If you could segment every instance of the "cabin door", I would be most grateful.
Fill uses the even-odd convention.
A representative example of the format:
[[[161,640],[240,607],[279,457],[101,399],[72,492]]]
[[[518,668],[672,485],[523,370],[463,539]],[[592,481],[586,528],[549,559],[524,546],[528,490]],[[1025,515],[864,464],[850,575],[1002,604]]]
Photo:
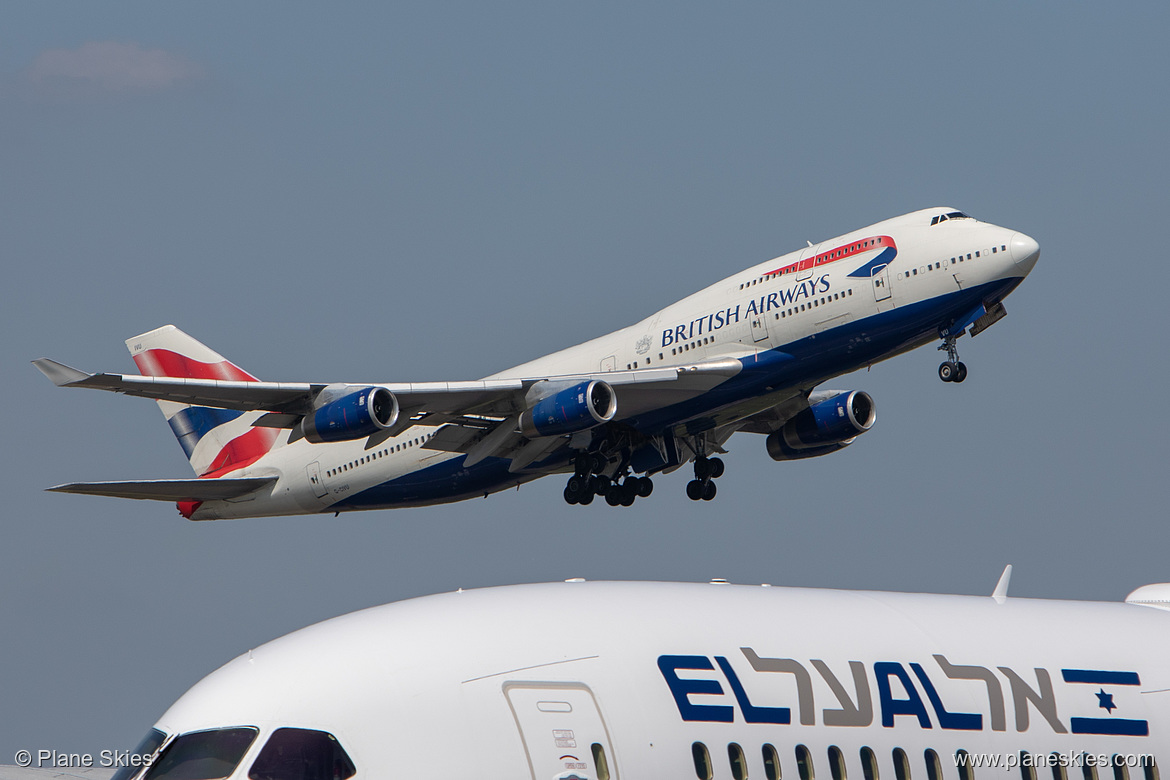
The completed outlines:
[[[306,466],[306,475],[315,495],[319,498],[325,498],[328,494],[328,489],[325,487],[321,477],[319,462],[314,461]]]
[[[871,273],[871,281],[876,301],[880,302],[891,298],[891,292],[888,269],[888,265],[883,264],[874,268]]]
[[[615,780],[619,777],[608,732],[591,690],[581,683],[547,683],[509,682],[504,684],[504,691],[521,734],[534,780]]]

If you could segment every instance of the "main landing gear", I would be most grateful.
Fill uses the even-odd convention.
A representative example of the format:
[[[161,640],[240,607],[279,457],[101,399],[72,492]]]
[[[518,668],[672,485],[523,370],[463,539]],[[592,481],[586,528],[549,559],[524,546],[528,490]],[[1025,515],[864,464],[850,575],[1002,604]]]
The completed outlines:
[[[695,501],[702,500],[710,501],[716,496],[717,490],[714,480],[722,476],[725,470],[725,465],[719,457],[709,458],[702,456],[694,460],[695,479],[687,483],[686,491],[688,498]]]
[[[938,372],[940,379],[945,382],[952,382],[961,383],[966,379],[968,371],[964,363],[959,361],[956,344],[957,336],[949,336],[944,339],[944,343],[937,348],[941,351],[947,351],[948,359],[939,366]]]
[[[652,495],[653,483],[649,477],[638,477],[629,473],[624,467],[614,479],[601,473],[609,463],[601,453],[581,453],[575,460],[575,473],[569,478],[564,491],[564,499],[568,504],[590,505],[596,496],[602,496],[610,506],[631,506],[637,498]]]

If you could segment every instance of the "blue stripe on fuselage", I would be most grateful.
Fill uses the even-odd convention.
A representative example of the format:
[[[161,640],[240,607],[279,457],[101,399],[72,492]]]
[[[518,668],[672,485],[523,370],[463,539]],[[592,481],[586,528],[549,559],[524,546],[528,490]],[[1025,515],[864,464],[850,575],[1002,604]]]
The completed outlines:
[[[982,285],[895,308],[818,333],[741,360],[743,371],[699,397],[622,421],[650,436],[685,421],[694,421],[693,432],[704,430],[704,415],[778,388],[815,384],[887,358],[918,344],[938,338],[938,330],[983,300],[1002,299],[1023,280],[1021,276]]]
[[[892,262],[898,251],[893,247],[887,247],[872,259],[848,275],[848,277],[855,278],[870,278],[874,269],[882,265],[887,265]]]

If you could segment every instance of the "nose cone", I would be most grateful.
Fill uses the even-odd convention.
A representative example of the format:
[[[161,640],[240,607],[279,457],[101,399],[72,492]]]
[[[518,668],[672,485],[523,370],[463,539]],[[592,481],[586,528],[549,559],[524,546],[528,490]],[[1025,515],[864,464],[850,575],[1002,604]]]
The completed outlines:
[[[1012,237],[1009,245],[1012,258],[1017,265],[1021,266],[1024,273],[1028,273],[1034,266],[1039,257],[1040,249],[1039,244],[1032,238],[1022,233],[1015,233]]]

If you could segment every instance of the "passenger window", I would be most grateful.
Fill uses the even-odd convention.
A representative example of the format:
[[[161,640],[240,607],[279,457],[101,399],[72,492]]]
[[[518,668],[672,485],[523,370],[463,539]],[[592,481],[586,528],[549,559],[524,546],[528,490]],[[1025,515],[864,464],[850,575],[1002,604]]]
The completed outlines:
[[[974,776],[973,768],[970,763],[970,757],[967,751],[960,749],[955,754],[956,758],[955,760],[958,770],[960,780],[973,780]]]
[[[781,771],[779,757],[776,748],[772,745],[767,743],[763,745],[762,754],[766,780],[781,780]]]
[[[699,741],[692,744],[692,753],[696,774],[697,780],[712,780],[712,771],[709,754],[705,745]]]
[[[748,775],[745,756],[740,745],[736,743],[729,743],[728,748],[729,761],[732,774],[733,780],[747,780]]]
[[[867,746],[861,748],[860,755],[864,780],[879,780],[879,774],[876,756],[872,749]]]
[[[242,727],[195,732],[179,736],[162,751],[145,775],[143,780],[219,780],[232,774],[258,733],[256,728]]]
[[[1054,752],[1049,756],[1053,780],[1067,780],[1067,772],[1062,754]]]
[[[604,750],[604,746],[599,743],[593,743],[591,746],[597,780],[610,780],[610,775],[607,758]]]
[[[323,731],[295,728],[279,728],[272,734],[249,771],[248,776],[249,780],[345,780],[356,774],[356,768],[346,752],[332,734]]]
[[[942,780],[942,773],[940,760],[936,752],[932,749],[925,749],[924,756],[927,772],[928,780]]]
[[[1089,761],[1087,754],[1082,754],[1082,759],[1081,763],[1082,767],[1082,772],[1084,780],[1098,780],[1098,777],[1095,764]]]
[[[895,748],[892,752],[892,758],[894,766],[895,776],[895,780],[910,780],[911,776],[909,761],[906,752],[900,748]]]
[[[842,752],[837,746],[830,746],[828,750],[828,755],[832,780],[847,780],[846,775],[846,768]]]
[[[815,777],[813,764],[811,755],[807,747],[803,745],[796,745],[795,752],[799,776],[800,780],[814,780]]]
[[[1029,754],[1025,751],[1020,751],[1020,767],[1022,780],[1037,780],[1034,763]]]

